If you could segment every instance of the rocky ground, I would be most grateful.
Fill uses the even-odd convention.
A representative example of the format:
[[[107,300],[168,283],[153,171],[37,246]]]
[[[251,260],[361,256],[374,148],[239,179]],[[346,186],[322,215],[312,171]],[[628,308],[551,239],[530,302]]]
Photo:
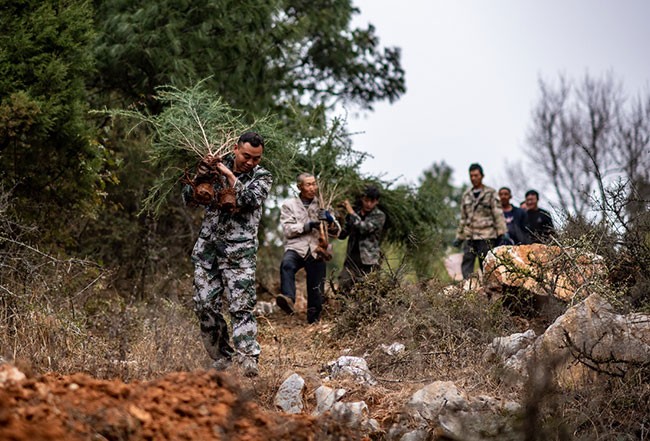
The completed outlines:
[[[261,352],[259,377],[246,378],[234,367],[223,373],[208,368],[210,362],[201,346],[196,322],[173,319],[151,329],[137,328],[123,357],[92,355],[61,374],[41,366],[57,366],[49,356],[39,365],[0,363],[0,440],[335,440],[349,439],[409,441],[462,439],[478,441],[536,439],[647,439],[650,387],[647,377],[650,355],[650,323],[647,314],[619,312],[604,297],[595,293],[569,304],[538,284],[530,285],[545,307],[531,319],[502,308],[497,298],[508,295],[511,283],[521,294],[523,281],[504,276],[477,290],[460,283],[445,287],[409,284],[400,287],[385,280],[369,281],[364,301],[342,309],[330,300],[319,325],[306,324],[304,299],[299,299],[296,316],[287,316],[267,303],[258,317]],[[109,315],[116,336],[142,321],[140,315],[123,315],[120,321]],[[348,368],[338,362],[363,357],[363,367],[351,375],[334,375]],[[52,325],[48,333],[38,334],[48,341],[56,339]],[[153,352],[138,344],[138,339],[152,341]],[[517,311],[524,311],[538,304],[526,301]],[[165,347],[173,335],[181,335],[185,338]],[[73,339],[52,356],[73,347]],[[29,323],[30,333],[40,325]],[[284,390],[284,402],[277,401]]]

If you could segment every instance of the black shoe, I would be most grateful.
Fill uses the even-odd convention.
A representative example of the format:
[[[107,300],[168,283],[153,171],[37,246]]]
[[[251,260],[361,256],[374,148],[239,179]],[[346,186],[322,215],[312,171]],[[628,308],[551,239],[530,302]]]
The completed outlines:
[[[294,314],[295,310],[294,309],[294,301],[290,298],[282,294],[278,294],[276,298],[276,303],[285,313],[290,315]]]
[[[240,362],[240,366],[242,373],[245,377],[256,377],[259,375],[258,364],[257,359],[250,357],[244,357]]]
[[[213,361],[211,367],[219,371],[223,371],[228,369],[232,364],[232,360],[230,358],[222,357]]]

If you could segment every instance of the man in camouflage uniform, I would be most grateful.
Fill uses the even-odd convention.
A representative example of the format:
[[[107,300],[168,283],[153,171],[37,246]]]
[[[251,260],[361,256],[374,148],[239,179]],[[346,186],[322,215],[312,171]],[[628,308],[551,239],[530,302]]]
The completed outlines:
[[[379,266],[380,256],[380,240],[386,217],[384,213],[377,207],[380,195],[379,190],[373,186],[367,186],[361,200],[361,207],[355,211],[347,199],[344,203],[347,212],[345,225],[339,235],[339,239],[348,238],[346,257],[343,268],[339,277],[339,291],[347,295],[356,282],[364,277]]]
[[[194,297],[195,311],[199,319],[203,342],[217,369],[226,369],[234,359],[239,362],[245,375],[254,376],[258,374],[257,365],[260,349],[257,339],[257,326],[253,311],[256,302],[255,277],[258,243],[257,234],[263,206],[272,185],[272,174],[258,165],[264,151],[264,140],[258,133],[247,132],[240,137],[232,152],[214,165],[214,157],[208,156],[197,166],[197,178],[216,168],[218,179],[213,184],[216,194],[225,187],[235,188],[237,206],[233,209],[219,208],[217,201],[208,202],[200,232],[192,253],[192,260],[195,266],[194,279]],[[201,204],[191,184],[184,187],[183,196],[185,203],[191,205]],[[232,328],[232,347],[229,342],[228,326],[222,314],[224,297],[228,306]]]
[[[463,249],[462,274],[464,279],[468,279],[473,272],[476,258],[478,258],[481,269],[485,256],[490,249],[508,239],[507,227],[497,194],[494,188],[483,185],[483,169],[478,163],[470,164],[469,173],[472,187],[464,192],[461,199],[461,219],[453,246],[460,247],[464,243]]]

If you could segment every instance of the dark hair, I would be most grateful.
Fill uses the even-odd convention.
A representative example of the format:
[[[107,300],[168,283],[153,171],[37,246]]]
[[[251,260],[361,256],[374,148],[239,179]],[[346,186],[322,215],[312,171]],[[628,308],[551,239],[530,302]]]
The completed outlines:
[[[372,185],[367,185],[364,190],[363,195],[369,199],[374,200],[378,200],[380,196],[380,192],[378,188],[376,186]]]
[[[539,193],[537,191],[533,190],[529,190],[525,193],[525,197],[528,197],[530,195],[534,195],[539,201]]]
[[[472,172],[473,170],[477,170],[480,172],[481,176],[484,176],[483,169],[480,164],[476,163],[472,163],[469,167],[469,172]]]
[[[255,132],[249,131],[241,135],[238,140],[238,144],[249,143],[253,147],[264,147],[264,140],[262,136]]]
[[[511,195],[512,193],[512,192],[510,188],[505,186],[504,186],[500,188],[499,188],[498,192],[500,192],[502,190],[507,190]]]

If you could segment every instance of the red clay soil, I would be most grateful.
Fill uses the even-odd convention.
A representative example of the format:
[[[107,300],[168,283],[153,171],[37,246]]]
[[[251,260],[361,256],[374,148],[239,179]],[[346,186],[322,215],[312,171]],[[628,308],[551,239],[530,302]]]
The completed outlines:
[[[212,371],[204,371],[171,373],[157,380],[126,384],[118,380],[98,380],[84,374],[66,376],[47,374],[15,383],[0,384],[0,440],[29,440],[33,441],[60,440],[264,440],[311,440],[318,438],[319,424],[314,418],[304,415],[297,416],[282,414],[260,408],[255,402],[248,400],[230,375]]]

